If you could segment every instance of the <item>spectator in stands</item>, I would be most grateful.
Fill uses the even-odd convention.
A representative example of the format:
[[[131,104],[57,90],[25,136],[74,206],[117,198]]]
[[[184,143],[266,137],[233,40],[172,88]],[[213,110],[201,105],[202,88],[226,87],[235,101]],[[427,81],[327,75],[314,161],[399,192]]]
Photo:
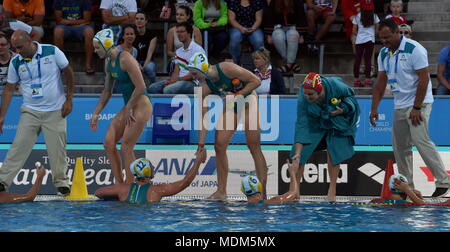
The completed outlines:
[[[388,15],[384,18],[389,19],[391,19],[397,23],[397,25],[406,24],[407,24],[407,21],[405,16],[400,13],[403,11],[403,4],[402,0],[391,0],[390,4],[390,8],[391,14]]]
[[[356,15],[359,11],[359,8],[360,0],[342,0],[341,3],[341,7],[344,19],[344,27],[346,34],[347,38],[353,42],[354,45],[354,37],[352,37],[353,33],[353,24],[352,22]]]
[[[177,25],[168,30],[167,39],[167,53],[169,57],[176,57],[176,50],[183,46],[183,42],[178,38],[177,33]],[[193,13],[190,7],[182,5],[177,8],[176,13],[176,20],[178,24],[185,22],[192,24]],[[194,26],[191,34],[192,38],[191,39],[198,45],[202,46],[202,38],[200,29]]]
[[[103,22],[103,29],[110,28],[114,33],[114,45],[118,45],[118,40],[121,36],[122,29],[122,25],[133,24],[135,23],[135,17],[137,10],[137,5],[136,0],[102,0],[100,6]]]
[[[279,69],[283,74],[292,70],[295,73],[299,73],[301,69],[299,65],[295,62],[297,57],[298,44],[304,42],[302,37],[296,28],[298,28],[306,26],[306,21],[304,11],[304,7],[301,1],[293,0],[282,0],[278,1],[272,1],[269,6],[268,17],[268,21],[274,29],[272,34],[268,36],[268,43],[271,44],[273,43],[276,49],[283,59],[285,65]]]
[[[122,28],[122,35],[120,39],[119,40],[120,46],[119,44],[116,48],[120,51],[119,52],[123,51],[127,51],[128,52],[136,59],[138,55],[138,51],[133,45],[135,41],[137,32],[135,26],[133,25],[127,25]]]
[[[10,49],[11,45],[7,38],[3,35],[0,35],[0,90],[4,90],[3,89],[7,82],[7,77],[8,69],[10,61],[13,56],[14,55]]]
[[[255,90],[257,94],[285,94],[285,85],[283,77],[281,73],[277,69],[272,67],[271,63],[270,52],[266,49],[262,48],[252,53],[253,62],[255,66],[254,74],[260,79],[261,85]]]
[[[378,17],[374,12],[374,7],[373,0],[361,0],[360,4],[361,10],[356,16],[353,20],[353,33],[356,38],[355,43],[355,49],[356,53],[354,65],[354,70],[353,70],[355,79],[354,84],[355,87],[359,87],[363,86],[370,87],[372,86],[371,76],[372,58],[374,49],[376,32],[378,29],[378,24],[380,21]],[[364,56],[365,68],[364,73],[366,78],[363,85],[359,79],[360,71],[360,67],[363,56]]]
[[[5,14],[8,19],[16,19],[25,23],[33,27],[31,28],[37,32],[35,33],[31,33],[33,41],[39,41],[44,35],[43,23],[45,15],[45,9],[44,0],[3,0],[3,6]]]
[[[450,95],[450,45],[448,45],[441,50],[439,54],[438,64],[437,69],[437,78],[439,82],[439,84],[436,90],[436,94],[439,95]]]
[[[264,5],[263,0],[234,0],[230,2],[228,14],[231,27],[230,32],[230,38],[229,51],[232,56],[235,63],[240,64],[241,44],[244,39],[248,39],[254,50],[264,47],[264,34],[261,27],[263,16],[263,9]]]
[[[195,26],[203,31],[207,31],[208,36],[206,38],[205,33],[202,34],[204,39],[209,39],[204,42],[208,42],[208,51],[210,52],[209,57],[217,57],[225,49],[228,44],[229,40],[229,36],[227,32],[228,16],[228,11],[227,4],[220,0],[197,0],[194,7],[194,13],[193,18]]]
[[[411,27],[407,24],[403,24],[399,25],[399,30],[401,35],[405,36],[407,38],[412,39],[412,31]]]
[[[157,43],[157,36],[154,32],[147,28],[148,19],[145,13],[139,11],[136,15],[136,25],[137,31],[136,38],[133,46],[137,49],[138,53],[137,59],[140,65],[142,70],[151,83],[155,82],[156,72],[156,64],[153,60],[154,55]]]
[[[65,39],[71,37],[80,40],[84,39],[85,61],[85,69],[87,74],[94,74],[95,72],[92,62],[93,54],[93,42],[94,32],[93,23],[91,23],[91,9],[92,9],[90,0],[54,0],[53,5],[56,24],[57,25],[54,30],[54,44],[63,50]]]
[[[149,86],[148,92],[152,94],[193,94],[195,85],[192,74],[185,68],[180,66],[179,64],[176,64],[174,70],[171,75],[170,79],[154,83]],[[176,28],[177,36],[182,43],[184,43],[182,47],[176,50],[176,61],[180,62],[183,65],[187,65],[190,59],[195,53],[201,52],[205,53],[202,47],[192,40],[193,26],[187,22],[177,23]]]
[[[321,41],[328,32],[331,25],[335,22],[336,16],[336,11],[338,4],[338,0],[305,0],[308,8],[307,14],[308,30],[308,40],[310,41],[314,40],[317,41]],[[309,44],[308,48],[311,52],[316,53],[318,49],[317,45],[313,44]],[[323,21],[323,24],[318,32],[316,32],[316,21]]]
[[[0,34],[9,37],[11,36],[13,32],[20,29],[26,31],[32,38],[36,38],[40,37],[39,32],[35,30],[29,25],[19,20],[13,19],[9,19],[7,18],[3,8],[2,8],[0,12]]]
[[[221,62],[229,62],[233,63],[233,58],[231,54],[227,52],[223,52],[225,53],[221,53],[219,57]]]

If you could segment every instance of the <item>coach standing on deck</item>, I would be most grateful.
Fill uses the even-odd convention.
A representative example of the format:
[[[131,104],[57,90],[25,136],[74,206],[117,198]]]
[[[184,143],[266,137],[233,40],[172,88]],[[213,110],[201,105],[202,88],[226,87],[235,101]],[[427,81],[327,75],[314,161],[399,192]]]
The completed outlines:
[[[67,173],[66,150],[66,116],[72,112],[72,101],[74,85],[74,74],[64,53],[55,46],[36,43],[24,30],[18,30],[12,35],[11,43],[18,53],[11,61],[8,71],[7,83],[3,93],[0,112],[0,132],[1,134],[4,121],[16,84],[19,84],[23,98],[23,104],[21,108],[21,116],[14,141],[9,150],[5,161],[0,169],[0,192],[10,187],[14,178],[22,167],[30,154],[33,146],[41,131],[44,133],[54,184],[60,194],[67,195],[70,191]],[[61,77],[61,69],[63,72],[67,83],[67,95],[65,93]]]
[[[436,179],[436,190],[431,197],[442,197],[446,195],[450,186],[450,179],[447,174],[443,163],[434,143],[429,139],[428,124],[433,102],[432,85],[429,77],[427,51],[424,47],[417,42],[400,35],[397,24],[391,20],[385,20],[380,23],[378,34],[384,46],[381,50],[378,59],[378,66],[379,70],[376,84],[373,91],[372,106],[370,117],[371,124],[376,127],[375,120],[378,120],[378,107],[387,85],[390,85],[394,97],[393,136],[393,146],[395,158],[400,173],[405,175],[413,188],[413,158],[412,145],[416,146],[425,163]]]

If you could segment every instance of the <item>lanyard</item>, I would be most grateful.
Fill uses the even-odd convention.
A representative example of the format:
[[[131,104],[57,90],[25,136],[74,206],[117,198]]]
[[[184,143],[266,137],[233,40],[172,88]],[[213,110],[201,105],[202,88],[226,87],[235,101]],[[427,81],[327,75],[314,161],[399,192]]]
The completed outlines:
[[[398,61],[399,53],[400,53],[398,48],[397,51],[393,54],[395,54],[395,59],[394,74],[397,74],[398,72]],[[389,53],[390,54],[388,60],[387,59],[387,64],[386,73],[389,73],[391,71],[390,66],[390,61],[392,52],[390,50]],[[401,36],[400,45],[401,43],[402,39],[403,41],[403,36]]]
[[[38,72],[39,82],[41,82],[41,76],[40,57],[39,55],[36,57],[38,61],[37,63],[38,65]],[[30,77],[30,81],[31,80],[33,79],[31,71],[26,60],[25,61],[25,66],[27,70]]]
[[[398,59],[399,53],[397,52],[395,57],[395,61],[394,72],[396,75],[398,72]],[[389,73],[391,69],[390,68],[390,60],[391,56],[390,55],[387,61],[387,69],[386,67],[387,71],[385,72]]]

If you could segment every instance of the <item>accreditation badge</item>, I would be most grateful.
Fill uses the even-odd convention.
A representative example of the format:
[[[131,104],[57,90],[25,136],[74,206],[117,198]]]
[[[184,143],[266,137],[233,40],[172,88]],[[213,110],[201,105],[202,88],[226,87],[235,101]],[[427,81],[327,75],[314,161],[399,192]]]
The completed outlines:
[[[40,84],[31,84],[31,88],[32,92],[31,95],[33,99],[38,99],[43,98],[43,91],[42,84],[38,83]]]

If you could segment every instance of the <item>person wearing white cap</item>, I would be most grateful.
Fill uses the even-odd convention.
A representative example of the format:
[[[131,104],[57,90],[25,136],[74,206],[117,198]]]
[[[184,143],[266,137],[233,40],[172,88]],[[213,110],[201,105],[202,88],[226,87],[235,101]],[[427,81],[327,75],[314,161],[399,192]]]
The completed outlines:
[[[93,42],[95,51],[101,59],[106,59],[105,74],[106,72],[105,86],[92,116],[90,123],[90,127],[93,131],[97,131],[99,115],[107,104],[112,94],[114,83],[119,86],[124,98],[124,106],[113,119],[108,129],[104,142],[105,150],[111,163],[112,172],[117,183],[123,183],[122,169],[121,165],[122,161],[116,146],[120,139],[122,140],[121,147],[122,154],[124,161],[124,167],[129,167],[132,162],[136,159],[134,152],[134,147],[152,113],[152,106],[149,98],[146,93],[146,89],[144,79],[139,64],[136,60],[130,53],[125,51],[119,52],[113,43],[115,37],[111,29],[105,29],[95,34]],[[126,168],[126,180],[129,184],[133,179],[131,172]]]
[[[200,166],[206,155],[205,151],[196,153],[196,160],[183,179],[169,184],[160,184],[154,185],[151,180],[152,180],[155,174],[154,167],[148,159],[144,158],[140,158],[136,160],[131,164],[129,169],[135,179],[133,183],[122,183],[111,186],[108,186],[97,190],[95,194],[98,198],[106,200],[117,200],[132,203],[152,203],[161,201],[162,198],[174,195],[182,191],[190,185],[196,176]]]
[[[257,176],[262,183],[263,187],[263,196],[265,199],[265,187],[267,179],[267,163],[261,150],[260,141],[260,135],[259,114],[255,89],[259,87],[261,82],[253,73],[231,62],[223,62],[216,65],[209,65],[207,57],[204,53],[196,53],[190,60],[188,64],[179,63],[181,67],[187,67],[191,74],[200,84],[203,99],[210,95],[218,95],[227,100],[227,104],[223,110],[222,115],[217,124],[215,139],[216,165],[217,169],[218,188],[216,192],[209,197],[212,199],[225,199],[227,182],[228,168],[227,147],[233,135],[237,128],[237,125],[243,114],[245,119],[244,126],[247,144],[254,160]],[[198,151],[205,149],[206,135],[207,131],[202,124],[199,136]],[[203,108],[202,114],[206,114],[208,108]],[[245,99],[245,104],[241,101]]]
[[[262,185],[258,178],[254,176],[246,176],[242,179],[241,186],[241,190],[243,194],[247,196],[248,203],[258,203],[263,202],[267,204],[276,204],[288,202],[291,202],[299,198],[299,184],[296,174],[299,168],[298,162],[294,162],[292,163],[287,160],[288,170],[290,177],[290,184],[289,191],[282,195],[276,196],[268,200],[264,200],[262,194]]]

